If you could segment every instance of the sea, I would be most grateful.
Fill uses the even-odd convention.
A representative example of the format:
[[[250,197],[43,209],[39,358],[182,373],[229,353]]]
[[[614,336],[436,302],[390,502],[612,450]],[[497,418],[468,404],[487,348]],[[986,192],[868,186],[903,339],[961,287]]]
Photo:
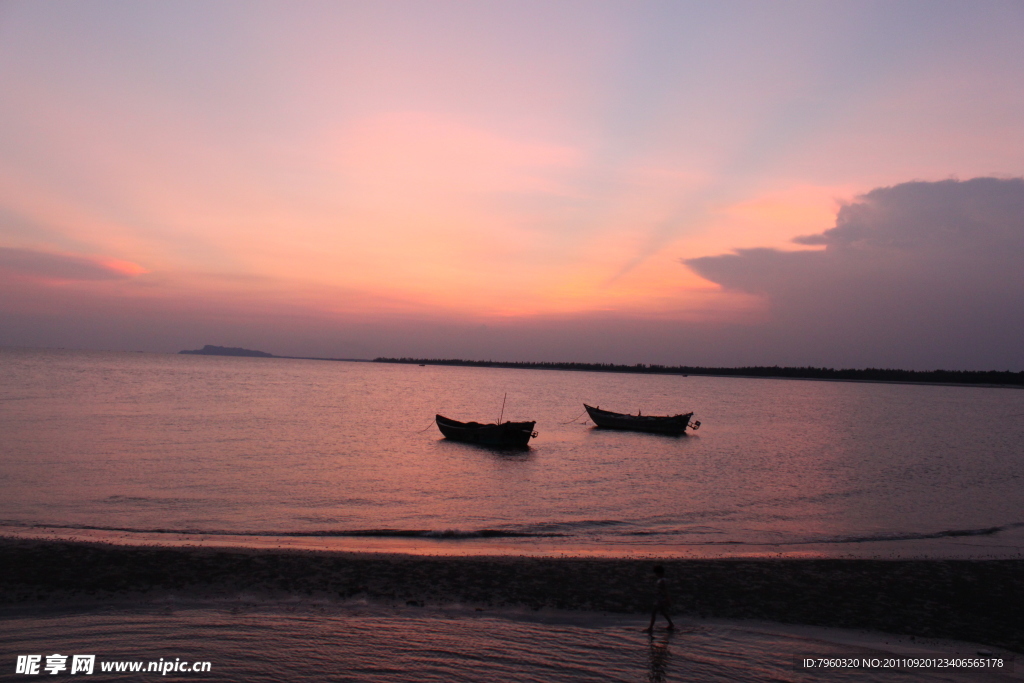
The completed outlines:
[[[639,374],[115,352],[0,348],[0,534],[140,543],[390,551],[450,555],[733,557],[1019,558],[1024,548],[1024,390],[1007,388]],[[447,441],[433,423],[436,413],[464,421],[535,420],[537,435],[524,450],[503,450]],[[700,430],[677,436],[603,430],[586,420],[584,402],[613,411],[663,415],[693,412]]]
[[[0,536],[136,544],[375,551],[438,555],[496,555],[613,557],[1021,558],[1024,538],[1024,390],[1004,388],[708,377],[39,349],[0,348]],[[95,680],[363,681],[882,681],[1019,680],[1011,664],[1002,669],[808,669],[799,662],[948,658],[991,658],[985,646],[860,632],[749,622],[718,622],[677,614],[678,630],[643,634],[643,615],[517,611],[454,604],[420,607],[318,597],[278,599],[243,594],[201,599],[182,593],[98,604],[19,606],[0,608],[0,680],[32,680],[17,669],[21,657],[39,656],[41,665],[68,659],[52,680],[68,676],[72,655],[95,655]],[[535,420],[537,435],[526,450],[502,450],[446,441],[435,427],[436,413],[464,421]],[[587,421],[583,403],[615,411],[661,415],[693,412],[701,428],[682,437],[607,431]],[[210,663],[209,672],[100,669],[154,663]]]

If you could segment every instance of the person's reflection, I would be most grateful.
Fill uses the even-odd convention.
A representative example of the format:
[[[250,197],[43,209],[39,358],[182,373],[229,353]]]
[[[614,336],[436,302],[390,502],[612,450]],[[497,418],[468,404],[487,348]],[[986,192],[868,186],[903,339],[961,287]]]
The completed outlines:
[[[653,635],[649,637],[648,680],[652,683],[661,683],[667,680],[668,667],[672,657],[669,644],[673,634],[671,631],[667,631],[662,637],[656,639]]]

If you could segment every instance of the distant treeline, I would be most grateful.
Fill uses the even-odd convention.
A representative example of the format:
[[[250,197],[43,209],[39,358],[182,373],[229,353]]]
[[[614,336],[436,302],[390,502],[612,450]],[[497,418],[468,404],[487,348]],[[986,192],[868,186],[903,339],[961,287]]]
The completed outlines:
[[[998,371],[954,371],[946,370],[920,371],[870,368],[864,369],[834,369],[830,368],[762,366],[723,368],[718,367],[668,366],[656,364],[622,365],[599,363],[557,362],[510,362],[445,359],[386,358],[378,357],[373,362],[437,365],[614,372],[632,373],[695,375],[865,381],[964,384],[979,384],[1024,386],[1024,372]]]

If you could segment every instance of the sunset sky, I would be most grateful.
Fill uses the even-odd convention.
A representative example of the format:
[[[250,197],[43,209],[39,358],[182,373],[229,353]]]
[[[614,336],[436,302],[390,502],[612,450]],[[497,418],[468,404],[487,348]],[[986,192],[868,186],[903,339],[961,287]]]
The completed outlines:
[[[1020,2],[597,2],[266,2],[0,1],[0,345],[166,351],[216,344],[294,355],[353,357],[395,356],[710,365],[789,365],[1024,370],[1024,5]]]

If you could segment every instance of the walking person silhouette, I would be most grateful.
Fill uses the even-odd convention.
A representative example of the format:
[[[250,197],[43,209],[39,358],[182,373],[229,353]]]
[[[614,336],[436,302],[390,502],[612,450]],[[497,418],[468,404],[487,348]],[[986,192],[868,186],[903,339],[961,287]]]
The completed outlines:
[[[649,633],[653,632],[655,622],[659,612],[668,620],[668,630],[674,630],[674,624],[669,613],[671,603],[664,575],[665,573],[663,565],[657,565],[653,567],[653,572],[657,578],[655,585],[655,604],[653,609],[649,626],[644,630]]]

